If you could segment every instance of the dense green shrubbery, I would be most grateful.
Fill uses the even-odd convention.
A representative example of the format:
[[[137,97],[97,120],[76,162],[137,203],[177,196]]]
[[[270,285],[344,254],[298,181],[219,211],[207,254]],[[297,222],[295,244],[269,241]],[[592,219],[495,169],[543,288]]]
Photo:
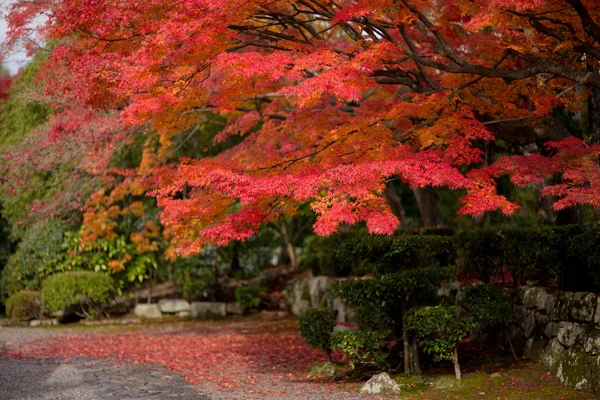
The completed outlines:
[[[235,296],[236,300],[239,304],[241,309],[245,313],[260,306],[263,297],[266,292],[265,288],[261,286],[241,286],[235,288]]]
[[[463,307],[471,316],[473,320],[484,328],[499,328],[507,326],[513,319],[513,313],[510,302],[506,297],[503,289],[487,284],[477,284],[473,285],[465,285],[461,287],[460,296],[457,296],[457,304]]]
[[[331,339],[335,326],[335,315],[333,311],[329,309],[309,309],[300,315],[299,320],[299,335],[312,347],[321,349],[327,353],[329,358],[331,353]]]
[[[43,279],[48,275],[56,271],[57,266],[65,256],[62,245],[67,227],[63,222],[55,219],[51,219],[33,224],[25,233],[14,254],[9,257],[8,262],[2,273],[0,281],[0,293],[3,300],[20,290],[39,290]]]
[[[540,280],[542,284],[556,279],[565,290],[585,290],[596,291],[600,290],[600,249],[597,245],[600,235],[600,225],[595,225],[554,227],[516,228],[497,231],[487,230],[464,233],[456,236],[455,241],[457,249],[462,253],[464,264],[469,274],[486,282],[497,281],[503,282],[507,271],[516,283],[523,283],[527,280]]]
[[[405,267],[431,267],[448,265],[452,261],[453,251],[453,243],[451,237],[436,234],[424,235],[416,235],[376,236],[360,231],[358,232],[345,232],[324,238],[314,237],[309,240],[304,255],[304,265],[311,268],[314,275],[343,276],[358,276],[373,273],[378,275],[396,272]]]
[[[421,234],[405,234],[390,236],[370,235],[363,231],[344,232],[323,238],[313,236],[307,242],[304,265],[312,269],[314,275],[342,276],[381,275],[395,272],[403,268],[425,268],[449,265],[456,259],[462,261],[468,274],[485,282],[515,283],[522,284],[527,280],[540,280],[542,284],[557,280],[564,289],[600,291],[600,247],[596,245],[600,240],[600,224],[579,226],[535,227],[471,231],[449,236],[451,230],[426,231]]]
[[[442,283],[455,279],[458,271],[455,267],[449,266],[440,267],[408,268],[398,272],[365,279],[354,279],[334,282],[330,289],[331,296],[340,298],[355,309],[355,316],[360,330],[367,332],[388,332],[391,339],[399,341],[402,337],[404,350],[405,372],[418,372],[418,364],[415,343],[413,339],[408,339],[406,327],[403,323],[403,315],[412,307],[424,304],[435,304],[434,294]]]
[[[42,311],[42,304],[41,293],[38,291],[24,290],[16,293],[9,297],[6,302],[6,313],[9,318],[16,321],[26,321],[40,318]]]
[[[333,282],[330,291],[330,295],[341,299],[351,306],[355,308],[357,321],[360,328],[366,330],[386,330],[400,336],[402,331],[402,311],[421,302],[426,302],[433,297],[435,292],[443,282],[451,281],[456,278],[457,270],[454,266],[446,267],[432,267],[404,270],[391,274],[386,274],[379,277],[364,279],[352,279]]]
[[[107,302],[111,299],[115,292],[114,280],[109,276],[101,272],[83,271],[76,272],[64,272],[55,274],[49,277],[44,281],[42,291],[43,305],[50,311],[54,312],[66,309],[70,307],[75,307],[80,311],[86,314]]]
[[[348,331],[335,332],[331,338],[331,345],[333,350],[341,350],[349,359],[348,363],[353,369],[359,365],[369,364],[382,368],[385,361],[389,354],[384,346],[384,342],[389,336],[389,332],[381,331],[347,330]]]

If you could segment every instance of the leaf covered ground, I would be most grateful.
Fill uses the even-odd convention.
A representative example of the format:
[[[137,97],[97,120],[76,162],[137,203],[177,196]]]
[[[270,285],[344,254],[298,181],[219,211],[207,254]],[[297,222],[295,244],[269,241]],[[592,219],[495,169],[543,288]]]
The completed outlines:
[[[325,361],[325,355],[309,347],[298,337],[296,322],[289,319],[256,317],[218,321],[171,322],[121,326],[112,326],[64,328],[49,328],[55,335],[36,337],[34,341],[14,343],[5,346],[3,357],[32,358],[51,357],[64,358],[89,357],[127,363],[158,363],[179,374],[198,388],[199,392],[216,399],[359,399],[360,383],[314,381],[307,378],[307,372],[314,366]],[[403,389],[402,398],[413,399],[589,399],[593,398],[562,387],[558,381],[536,364],[524,363],[508,366],[488,361],[483,368],[474,364],[467,371],[463,383],[459,384],[442,370],[437,370],[430,374],[407,376],[402,375],[394,376]],[[500,372],[501,378],[490,379],[490,371]]]

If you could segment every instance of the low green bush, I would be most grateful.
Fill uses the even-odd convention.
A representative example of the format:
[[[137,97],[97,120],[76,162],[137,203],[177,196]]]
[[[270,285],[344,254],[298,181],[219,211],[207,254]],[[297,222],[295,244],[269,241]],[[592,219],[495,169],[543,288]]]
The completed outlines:
[[[241,286],[235,288],[235,296],[236,300],[239,304],[241,309],[245,313],[260,306],[263,296],[266,292],[265,288],[261,286]]]
[[[6,302],[6,312],[8,317],[15,321],[26,321],[40,318],[42,311],[42,304],[41,293],[38,291],[23,290],[16,293],[9,297]]]
[[[86,315],[97,309],[110,300],[115,293],[115,287],[113,279],[109,276],[102,272],[82,271],[77,272],[64,272],[55,274],[49,277],[43,282],[42,291],[42,295],[44,307],[50,311],[54,312],[66,309],[71,307],[75,307]]]
[[[333,311],[329,309],[309,309],[300,315],[299,320],[299,334],[311,347],[321,349],[327,353],[330,360],[331,348],[331,339],[335,326],[335,315]]]
[[[388,338],[390,332],[382,331],[346,330],[347,331],[335,332],[331,338],[331,346],[333,350],[341,350],[348,358],[348,363],[353,369],[360,365],[373,365],[380,368],[385,368],[384,363],[389,354],[386,350],[384,341]]]
[[[458,359],[457,346],[459,342],[469,331],[473,325],[472,321],[460,307],[456,306],[427,306],[412,308],[404,317],[408,328],[412,331],[416,332],[419,345],[425,353],[432,355],[435,361],[449,360],[453,361],[457,379],[461,380],[461,374]]]

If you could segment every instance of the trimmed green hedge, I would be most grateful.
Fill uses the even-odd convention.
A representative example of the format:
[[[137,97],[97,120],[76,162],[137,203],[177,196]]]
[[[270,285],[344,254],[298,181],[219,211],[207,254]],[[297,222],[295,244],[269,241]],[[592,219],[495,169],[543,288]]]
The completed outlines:
[[[600,225],[594,225],[506,229],[494,231],[488,230],[463,233],[455,237],[456,248],[461,253],[467,273],[485,282],[502,281],[509,278],[520,285],[527,280],[539,280],[542,285],[554,280],[565,290],[582,291],[600,291]]]
[[[578,226],[535,227],[471,231],[448,236],[449,230],[387,236],[370,235],[363,231],[344,232],[326,237],[310,237],[305,248],[303,266],[312,269],[314,275],[322,275],[343,277],[369,275],[379,276],[408,268],[432,268],[456,264],[461,265],[468,276],[487,282],[513,283],[522,284],[529,280],[539,280],[542,285],[555,281],[565,290],[582,291],[600,291],[600,224]]]
[[[309,240],[304,255],[304,267],[310,267],[315,275],[342,276],[358,276],[372,273],[378,275],[396,272],[406,267],[436,267],[450,265],[454,254],[452,237],[432,234],[414,235],[377,236],[362,232],[345,232],[327,237],[314,237]]]
[[[42,304],[41,293],[38,291],[24,290],[16,293],[9,297],[6,302],[6,312],[8,317],[15,321],[26,321],[40,318],[42,311]]]
[[[114,280],[103,272],[83,271],[77,272],[64,272],[55,274],[49,277],[43,282],[42,291],[43,304],[47,310],[54,312],[63,310],[73,306],[81,306],[84,313],[99,305],[108,302],[113,296],[115,292]]]

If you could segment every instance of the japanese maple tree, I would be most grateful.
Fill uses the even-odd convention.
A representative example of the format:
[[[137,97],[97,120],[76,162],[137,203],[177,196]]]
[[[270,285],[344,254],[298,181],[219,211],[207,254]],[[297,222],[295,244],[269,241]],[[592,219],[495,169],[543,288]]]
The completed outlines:
[[[89,131],[87,119],[110,118],[112,125],[104,130],[106,143],[114,143],[120,132],[136,127],[158,136],[159,148],[150,146],[135,176],[159,201],[161,220],[183,253],[194,253],[207,242],[221,243],[249,238],[261,225],[295,213],[298,202],[309,202],[318,217],[313,229],[322,236],[336,231],[340,223],[366,222],[371,233],[391,234],[399,223],[382,194],[389,179],[399,179],[415,188],[443,186],[466,191],[460,213],[475,215],[496,209],[511,214],[519,207],[498,193],[495,179],[507,174],[518,187],[541,182],[549,175],[561,176],[559,183],[544,187],[543,194],[557,197],[556,210],[578,204],[600,205],[600,172],[596,161],[600,148],[594,141],[573,137],[550,112],[558,106],[568,111],[587,111],[586,97],[600,89],[600,4],[592,0],[293,0],[169,0],[123,1],[42,0],[17,2],[11,7],[8,46],[34,34],[58,44],[52,52],[42,80],[46,97],[62,102],[54,118],[60,123],[49,128],[50,139],[77,140],[79,131]],[[174,136],[187,129],[192,136],[208,112],[226,115],[228,124],[214,139],[215,144],[237,135],[244,140],[215,156],[170,163]],[[492,164],[484,156],[481,143],[501,139],[527,147],[527,154],[504,157]],[[95,173],[106,172],[101,159],[112,153],[95,139],[90,149]],[[45,26],[34,33],[31,22],[39,13],[48,17]]]

